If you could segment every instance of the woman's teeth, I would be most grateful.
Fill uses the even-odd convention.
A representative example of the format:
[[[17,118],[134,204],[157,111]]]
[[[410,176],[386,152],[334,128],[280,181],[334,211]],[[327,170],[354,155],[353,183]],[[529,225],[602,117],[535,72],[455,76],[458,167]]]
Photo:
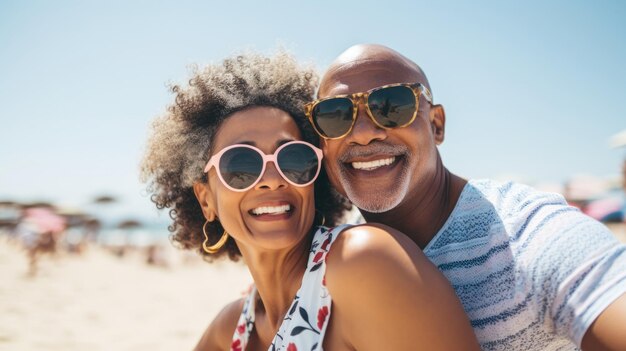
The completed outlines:
[[[389,158],[376,160],[372,161],[364,162],[352,162],[352,167],[355,169],[362,170],[366,170],[368,171],[376,169],[380,167],[392,164],[395,160],[395,157],[391,157]]]
[[[268,206],[260,207],[256,208],[251,211],[254,215],[270,214],[274,215],[281,214],[288,212],[291,208],[290,205],[284,205],[280,206]]]

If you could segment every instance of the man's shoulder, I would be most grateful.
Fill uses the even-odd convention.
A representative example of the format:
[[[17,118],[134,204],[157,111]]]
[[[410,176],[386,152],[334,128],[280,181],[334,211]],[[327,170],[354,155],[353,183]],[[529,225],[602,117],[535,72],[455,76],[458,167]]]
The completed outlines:
[[[504,234],[502,240],[509,240],[522,247],[527,249],[530,242],[537,243],[565,233],[572,237],[573,233],[582,232],[588,237],[613,238],[608,229],[595,220],[585,215],[577,208],[569,205],[561,194],[541,191],[529,186],[513,182],[499,182],[488,180],[481,180],[468,182],[473,189],[475,201],[467,203],[463,206],[470,210],[466,213],[462,214],[464,222],[474,226],[487,218],[491,235],[496,234]],[[565,239],[559,242],[566,243]]]
[[[569,207],[563,197],[559,194],[539,191],[529,186],[513,182],[500,182],[486,179],[468,181],[455,207],[447,221],[425,250],[431,254],[431,250],[437,251],[450,245],[466,247],[481,245],[488,243],[492,245],[503,245],[515,236],[538,223],[540,221],[529,221],[549,216],[552,213],[563,210],[570,211],[579,211]]]
[[[566,202],[561,194],[542,191],[528,185],[512,181],[500,181],[489,179],[468,180],[468,185],[470,189],[494,202],[501,201],[504,199],[514,200],[517,202],[521,202],[546,198],[555,201],[560,201],[562,204]]]
[[[468,209],[474,208],[479,209],[485,206],[492,208],[497,213],[500,218],[523,217],[544,206],[554,206],[558,207],[569,206],[561,194],[541,191],[527,185],[510,181],[506,182],[496,181],[488,179],[470,180],[461,198],[469,204]],[[464,200],[463,195],[466,195]]]

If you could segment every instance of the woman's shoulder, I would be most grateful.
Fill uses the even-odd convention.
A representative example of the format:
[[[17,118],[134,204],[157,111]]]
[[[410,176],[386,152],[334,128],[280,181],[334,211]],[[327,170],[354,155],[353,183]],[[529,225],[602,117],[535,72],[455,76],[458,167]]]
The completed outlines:
[[[334,300],[341,299],[342,292],[351,291],[355,289],[367,289],[374,294],[376,289],[371,289],[370,284],[397,284],[398,277],[402,283],[398,288],[419,288],[419,275],[428,274],[436,268],[424,255],[420,248],[416,244],[403,234],[392,228],[381,224],[365,224],[347,227],[338,234],[326,258],[326,280],[327,286]],[[348,297],[348,301],[355,301]]]
[[[326,258],[326,268],[325,283],[333,302],[333,325],[340,327],[343,342],[358,350],[399,349],[413,349],[418,345],[426,349],[437,350],[460,349],[478,349],[471,327],[460,303],[449,283],[433,263],[429,261],[416,244],[405,235],[389,227],[378,224],[367,224],[346,228],[337,237]]]
[[[218,350],[230,350],[230,348],[235,330],[245,302],[245,298],[240,298],[226,305],[217,315],[207,328],[193,351]]]
[[[340,231],[334,241],[327,260],[329,267],[344,267],[344,266],[357,268],[361,265],[354,265],[361,260],[383,259],[390,255],[395,259],[397,254],[405,253],[409,255],[423,256],[421,249],[407,236],[392,228],[383,224],[371,223],[363,224],[338,228]]]

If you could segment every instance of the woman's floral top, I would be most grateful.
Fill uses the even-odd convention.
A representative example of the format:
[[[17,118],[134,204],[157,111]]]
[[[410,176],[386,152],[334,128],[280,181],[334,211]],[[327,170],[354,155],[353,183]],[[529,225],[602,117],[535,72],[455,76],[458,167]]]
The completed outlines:
[[[331,298],[325,285],[326,256],[330,249],[332,243],[340,232],[344,230],[346,225],[330,229],[321,226],[313,237],[307,268],[303,277],[301,286],[296,295],[268,351],[305,351],[322,350],[322,343],[328,323],[331,311]],[[255,314],[256,289],[253,287],[247,297],[232,340],[231,351],[244,351],[254,326]]]

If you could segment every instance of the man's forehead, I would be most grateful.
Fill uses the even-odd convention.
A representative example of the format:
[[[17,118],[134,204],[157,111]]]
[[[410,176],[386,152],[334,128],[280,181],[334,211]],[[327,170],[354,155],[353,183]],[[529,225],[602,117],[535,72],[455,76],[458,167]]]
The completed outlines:
[[[425,78],[420,72],[413,67],[405,63],[392,60],[370,60],[362,59],[331,66],[324,76],[322,80],[318,94],[319,97],[323,97],[344,94],[366,91],[373,88],[388,84],[401,83],[411,83],[418,82],[425,83]]]

